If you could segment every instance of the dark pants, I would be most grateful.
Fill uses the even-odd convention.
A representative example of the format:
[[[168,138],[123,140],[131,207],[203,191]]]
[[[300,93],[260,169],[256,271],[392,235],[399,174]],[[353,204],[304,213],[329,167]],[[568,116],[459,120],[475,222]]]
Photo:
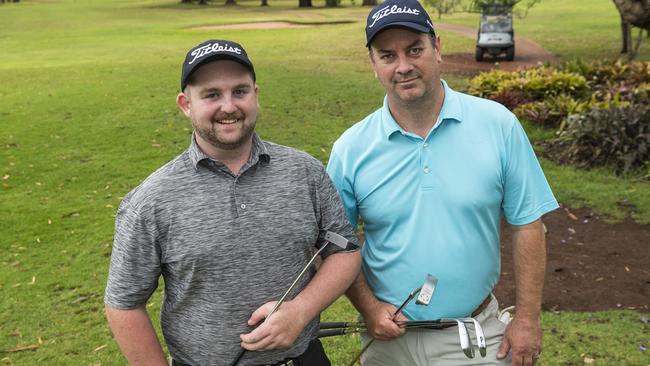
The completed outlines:
[[[295,358],[279,361],[276,363],[268,366],[278,365],[282,365],[291,360],[295,366],[331,366],[331,363],[326,354],[319,339],[313,339],[310,343],[306,351],[302,354]],[[172,366],[191,366],[189,365],[173,360]],[[200,365],[203,366],[210,366],[208,365]],[[265,364],[260,366],[266,366]]]

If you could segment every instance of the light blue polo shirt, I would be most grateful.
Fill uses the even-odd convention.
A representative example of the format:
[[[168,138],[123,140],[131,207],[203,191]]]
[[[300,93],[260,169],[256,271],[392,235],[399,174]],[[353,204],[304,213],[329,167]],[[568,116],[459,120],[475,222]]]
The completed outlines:
[[[401,129],[390,113],[386,98],[382,107],[346,131],[334,144],[327,169],[341,196],[348,216],[356,227],[358,215],[364,223],[363,271],[370,287],[379,299],[397,306],[431,274],[438,278],[438,285],[428,307],[417,306],[414,301],[402,311],[408,318],[419,320],[466,316],[478,307],[495,286],[500,275],[500,222],[502,213],[510,224],[521,225],[533,222],[558,206],[526,135],[516,117],[503,106],[495,102],[452,91],[443,80],[445,97],[438,121],[425,139]]]

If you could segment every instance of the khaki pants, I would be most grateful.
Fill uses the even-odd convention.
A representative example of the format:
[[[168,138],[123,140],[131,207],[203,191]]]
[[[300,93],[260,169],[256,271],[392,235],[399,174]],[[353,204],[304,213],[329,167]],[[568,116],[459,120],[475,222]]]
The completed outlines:
[[[475,348],[475,355],[473,359],[467,358],[460,348],[458,328],[454,327],[438,330],[408,330],[404,336],[388,341],[375,341],[365,352],[360,359],[363,366],[444,366],[467,365],[511,365],[510,356],[502,360],[497,360],[496,355],[501,343],[506,325],[498,319],[498,302],[493,296],[491,301],[487,306],[475,319],[481,324],[485,335],[487,347],[487,354],[485,358],[481,357],[476,347],[476,340],[474,336],[474,325],[467,323],[467,328]],[[368,334],[362,333],[362,342],[365,346],[369,339]]]

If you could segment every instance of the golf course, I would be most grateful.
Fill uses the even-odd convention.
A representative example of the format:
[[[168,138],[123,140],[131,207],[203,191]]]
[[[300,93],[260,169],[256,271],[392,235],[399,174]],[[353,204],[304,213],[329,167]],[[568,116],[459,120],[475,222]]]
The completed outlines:
[[[0,3],[0,310],[0,365],[94,366],[127,365],[106,322],[103,299],[111,251],[116,211],[123,197],[158,168],[188,148],[193,127],[176,105],[182,62],[188,49],[207,39],[230,39],[242,44],[255,65],[259,94],[259,110],[256,131],[263,139],[303,150],[327,164],[333,142],[348,128],[381,106],[385,91],[372,74],[365,45],[364,25],[370,8],[361,6],[361,0],[342,0],[337,8],[325,8],[325,1],[315,0],[311,8],[298,8],[298,0],[269,0],[269,6],[262,7],[259,0],[237,0],[237,5],[224,6],[224,0],[214,0],[205,5],[181,3],[177,0],[25,0]],[[556,129],[520,117],[561,208],[547,222],[549,258],[568,259],[567,253],[575,254],[575,265],[589,271],[586,278],[566,264],[549,266],[547,296],[543,310],[544,350],[537,365],[615,365],[650,366],[650,171],[648,165],[620,173],[612,166],[597,166],[586,169],[552,159],[544,153],[545,142],[556,137]],[[492,69],[509,71],[546,63],[613,62],[620,57],[621,44],[620,16],[612,0],[540,0],[525,17],[514,19],[515,39],[528,45],[510,66],[504,60],[476,63],[474,55],[478,14],[461,12],[439,16],[430,8],[434,24],[440,23],[444,79],[456,90],[470,92],[473,78]],[[348,365],[360,348],[360,337],[355,334],[322,339],[333,365]],[[322,321],[358,321],[358,313],[346,298],[342,297],[322,314]],[[159,315],[163,295],[163,280],[146,306],[161,339]],[[503,278],[499,292],[504,300],[513,294],[511,261],[504,259]],[[635,61],[650,62],[650,38],[645,34]],[[576,236],[597,225],[599,229],[570,248]]]

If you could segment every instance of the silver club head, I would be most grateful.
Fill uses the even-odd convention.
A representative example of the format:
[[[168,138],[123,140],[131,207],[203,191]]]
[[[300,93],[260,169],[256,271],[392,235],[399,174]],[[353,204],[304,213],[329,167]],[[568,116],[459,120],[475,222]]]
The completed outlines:
[[[425,281],[421,289],[418,297],[416,301],[416,305],[428,305],[435,290],[437,283],[437,278],[430,274],[427,274]]]
[[[474,358],[474,352],[468,332],[466,327],[464,323],[458,319],[442,319],[442,321],[454,321],[457,323],[459,334],[459,339],[461,348],[464,354],[469,358]]]
[[[346,249],[349,243],[349,241],[344,237],[334,232],[330,231],[326,231],[325,234],[324,238],[326,241],[335,245],[342,249]]]
[[[477,344],[481,357],[486,357],[487,351],[485,338],[484,333],[480,324],[476,319],[469,317],[471,318],[463,318],[459,320],[468,323],[473,323],[475,332],[475,337],[477,341]]]

